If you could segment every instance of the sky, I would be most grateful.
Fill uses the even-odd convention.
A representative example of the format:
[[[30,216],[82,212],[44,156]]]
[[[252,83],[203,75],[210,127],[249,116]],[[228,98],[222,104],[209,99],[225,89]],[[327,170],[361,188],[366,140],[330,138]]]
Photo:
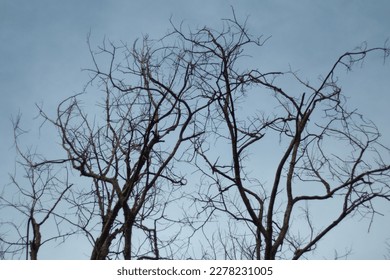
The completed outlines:
[[[49,141],[54,149],[57,139],[36,134],[39,123],[33,120],[37,113],[35,103],[42,104],[50,113],[59,101],[82,90],[88,79],[87,73],[81,70],[93,65],[87,47],[87,37],[90,32],[92,47],[99,45],[105,37],[115,42],[125,41],[130,43],[146,34],[153,38],[158,38],[164,35],[170,27],[169,18],[195,28],[205,26],[220,26],[220,19],[230,17],[232,5],[238,17],[242,19],[248,18],[248,28],[251,34],[271,36],[257,57],[260,68],[271,71],[299,70],[300,75],[310,80],[316,79],[328,69],[339,55],[366,42],[369,47],[382,46],[390,36],[390,2],[386,0],[368,1],[322,0],[244,0],[240,1],[226,0],[201,0],[197,1],[179,0],[154,1],[150,0],[135,1],[71,0],[64,1],[54,0],[0,0],[0,156],[0,188],[8,183],[8,173],[13,171],[15,158],[11,119],[20,112],[23,116],[23,126],[32,130],[32,144],[42,145]],[[384,63],[381,57],[373,56],[362,67],[358,67],[345,77],[343,89],[350,94],[350,107],[355,107],[376,123],[390,144],[390,129],[388,125],[390,98],[390,62]],[[367,223],[348,220],[320,246],[319,258],[324,257],[331,258],[334,246],[341,250],[353,246],[353,259],[381,259],[386,252],[383,245],[386,238],[390,238],[390,207],[383,206],[384,217],[377,218],[369,234]],[[46,258],[56,257],[47,253]]]

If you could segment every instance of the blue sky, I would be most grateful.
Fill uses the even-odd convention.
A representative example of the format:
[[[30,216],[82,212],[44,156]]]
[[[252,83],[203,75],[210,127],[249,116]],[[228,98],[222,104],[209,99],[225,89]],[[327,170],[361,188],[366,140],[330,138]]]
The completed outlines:
[[[35,103],[43,104],[49,113],[59,101],[70,95],[81,91],[89,76],[82,69],[92,65],[86,42],[87,35],[90,31],[92,46],[97,46],[105,37],[115,42],[124,41],[131,42],[145,34],[158,39],[170,28],[169,18],[195,28],[206,25],[219,27],[221,18],[231,17],[231,5],[235,8],[237,16],[243,19],[249,15],[248,27],[251,34],[273,36],[256,56],[260,68],[270,71],[299,70],[300,75],[308,79],[315,80],[328,69],[339,55],[356,47],[366,41],[369,47],[382,46],[390,36],[390,2],[386,0],[371,1],[317,0],[277,1],[271,0],[229,1],[223,0],[193,1],[181,0],[155,1],[147,0],[137,1],[69,0],[65,1],[49,0],[0,0],[0,153],[2,157],[0,164],[0,189],[8,182],[8,173],[13,171],[15,153],[12,144],[11,117],[22,112],[24,127],[34,130],[40,124],[32,120],[37,114]],[[356,107],[368,117],[376,122],[389,144],[390,130],[388,125],[390,98],[390,62],[384,64],[380,56],[372,56],[365,64],[343,78],[345,84],[343,88],[349,96],[350,107]],[[351,258],[382,258],[385,253],[383,243],[386,238],[390,238],[390,208],[383,205],[382,210],[386,216],[377,218],[369,235],[366,221],[356,225],[356,220],[346,222],[331,236],[325,240],[318,257],[332,257],[333,247],[337,246],[341,251],[352,246],[354,254]],[[35,133],[36,139],[32,143],[58,142],[53,135],[48,139]],[[52,257],[47,253],[46,258]],[[353,231],[349,230],[354,225]]]

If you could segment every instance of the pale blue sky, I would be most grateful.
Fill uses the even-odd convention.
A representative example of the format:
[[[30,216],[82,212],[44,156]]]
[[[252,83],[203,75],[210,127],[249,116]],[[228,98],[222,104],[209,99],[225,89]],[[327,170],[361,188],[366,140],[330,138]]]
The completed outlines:
[[[89,78],[81,69],[91,66],[86,40],[88,32],[92,33],[92,45],[96,46],[106,37],[115,42],[124,41],[131,42],[144,34],[149,34],[153,38],[160,38],[170,27],[169,20],[171,16],[176,23],[182,21],[192,27],[208,25],[219,27],[221,18],[231,17],[231,4],[235,9],[237,16],[242,19],[249,15],[248,28],[253,35],[273,36],[256,56],[260,68],[267,71],[295,69],[300,71],[301,76],[314,80],[326,71],[339,55],[356,47],[366,40],[369,46],[383,46],[386,39],[390,38],[390,2],[386,0],[371,1],[319,0],[299,0],[295,1],[269,0],[234,1],[218,0],[214,1],[208,0],[193,1],[181,0],[156,1],[146,0],[139,1],[69,0],[65,1],[49,0],[0,0],[0,156],[0,188],[8,182],[8,172],[12,172],[15,153],[12,147],[12,128],[10,118],[21,111],[25,127],[33,126],[32,118],[36,116],[35,103],[43,103],[49,112],[62,99],[81,90]],[[390,134],[389,126],[390,84],[390,62],[384,65],[380,57],[374,56],[365,63],[363,68],[357,68],[344,79],[346,83],[343,88],[350,97],[350,107],[357,107],[368,117],[376,122],[389,144]],[[358,224],[347,221],[331,236],[325,240],[318,257],[332,257],[333,245],[341,250],[353,246],[353,258],[384,258],[383,241],[390,236],[390,208],[383,206],[386,217],[377,217],[371,233],[367,235],[367,223]],[[40,140],[58,143],[54,134],[51,139]],[[50,258],[50,252],[41,255]],[[354,225],[353,231],[348,230]]]

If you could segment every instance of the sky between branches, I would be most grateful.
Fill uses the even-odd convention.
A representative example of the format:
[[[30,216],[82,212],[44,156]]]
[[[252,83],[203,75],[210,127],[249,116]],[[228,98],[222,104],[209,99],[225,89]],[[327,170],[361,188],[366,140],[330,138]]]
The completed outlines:
[[[248,16],[248,30],[254,35],[272,36],[256,55],[258,66],[267,71],[299,70],[300,75],[310,80],[315,80],[327,71],[338,56],[366,42],[368,47],[383,46],[390,33],[390,2],[385,0],[376,1],[300,0],[296,1],[268,0],[235,1],[217,0],[184,1],[180,0],[158,1],[147,0],[139,1],[118,0],[114,1],[90,0],[81,1],[25,0],[0,0],[0,156],[0,188],[8,183],[8,173],[13,172],[15,155],[13,144],[11,117],[23,113],[23,127],[32,129],[34,140],[31,144],[39,144],[49,150],[57,148],[55,136],[40,135],[36,132],[39,124],[32,119],[37,115],[35,103],[41,103],[50,112],[65,97],[81,91],[88,79],[88,74],[80,70],[92,65],[86,42],[87,35],[90,31],[92,48],[101,43],[104,37],[116,42],[125,41],[130,43],[148,33],[151,38],[161,38],[170,27],[169,19],[193,28],[205,26],[219,28],[221,18],[230,17],[232,5],[238,18],[243,20]],[[350,98],[348,107],[357,109],[375,122],[386,139],[390,139],[389,113],[390,97],[390,63],[385,64],[379,55],[368,59],[361,68],[357,67],[344,78],[343,89]],[[363,221],[357,224],[347,220],[321,244],[317,257],[330,256],[334,246],[340,249],[353,247],[353,259],[379,259],[385,254],[384,241],[390,237],[390,209],[384,205],[380,208],[385,216],[376,218],[370,233],[367,233],[368,223]],[[67,258],[66,254],[57,257],[54,250],[43,248],[40,258]],[[88,258],[80,250],[80,258]]]

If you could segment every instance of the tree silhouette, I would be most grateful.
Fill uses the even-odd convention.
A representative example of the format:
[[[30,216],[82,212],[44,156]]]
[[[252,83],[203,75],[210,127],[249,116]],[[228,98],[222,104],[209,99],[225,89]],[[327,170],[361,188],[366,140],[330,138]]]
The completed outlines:
[[[42,119],[57,129],[65,157],[52,160],[30,158],[18,148],[21,157],[28,160],[28,167],[36,172],[60,166],[86,179],[87,184],[77,184],[76,179],[57,180],[59,175],[48,178],[57,182],[49,188],[56,191],[51,204],[28,193],[29,198],[42,204],[47,214],[56,218],[55,223],[68,226],[67,235],[84,234],[92,245],[90,259],[167,259],[190,258],[263,259],[298,259],[316,248],[319,242],[345,219],[356,214],[373,218],[376,213],[374,202],[379,199],[390,200],[389,178],[390,174],[389,149],[380,142],[380,134],[376,126],[356,111],[348,109],[346,99],[337,77],[340,70],[350,70],[372,54],[381,53],[385,59],[390,52],[388,47],[370,48],[365,46],[340,56],[320,81],[307,82],[294,71],[265,71],[250,65],[246,53],[259,51],[268,38],[255,38],[248,33],[245,22],[240,24],[233,11],[233,18],[224,20],[220,30],[204,27],[190,32],[172,23],[172,30],[160,40],[151,40],[146,36],[131,46],[104,41],[98,51],[90,50],[94,67],[89,70],[91,77],[85,92],[67,98],[58,105],[56,115],[52,118],[39,106]],[[40,246],[38,239],[39,227],[45,219],[38,222],[30,209],[21,211],[29,218],[25,229],[33,229],[34,239],[21,235],[20,241],[5,241],[12,245],[5,253],[29,251],[33,260]],[[10,201],[2,194],[2,206],[20,209],[22,205]],[[58,203],[66,203],[68,212],[53,214]],[[200,246],[191,242],[199,232],[203,234]],[[312,210],[329,208],[328,214]],[[19,196],[26,196],[26,191],[20,188]],[[26,172],[27,178],[33,179],[33,173]],[[177,211],[181,204],[184,214]],[[30,191],[36,187],[31,182]]]
[[[223,258],[237,258],[237,248],[242,257],[254,259],[300,258],[306,253],[315,249],[319,241],[347,217],[357,213],[373,218],[376,212],[373,202],[377,199],[390,200],[389,178],[389,149],[379,142],[380,134],[376,126],[357,112],[348,110],[346,100],[338,83],[337,72],[343,69],[351,70],[354,65],[363,61],[370,53],[381,52],[386,58],[389,54],[389,48],[371,48],[363,47],[341,55],[326,74],[316,84],[305,81],[292,71],[284,72],[264,72],[259,69],[239,70],[240,61],[246,45],[262,46],[263,42],[251,38],[244,27],[235,20],[226,20],[224,28],[220,33],[208,28],[201,29],[190,37],[186,37],[180,30],[175,30],[182,38],[198,48],[197,53],[207,54],[211,65],[201,79],[202,89],[212,96],[217,96],[217,100],[210,105],[210,116],[204,119],[206,133],[194,141],[197,156],[195,162],[203,175],[205,190],[199,194],[198,200],[210,217],[217,212],[225,213],[233,220],[232,224],[246,226],[248,231],[229,232],[226,242],[222,240]],[[326,207],[325,201],[337,209],[329,218],[322,211],[316,219],[310,209],[315,206]],[[262,183],[262,177],[268,177],[257,163],[264,167],[270,164],[274,168],[272,182]],[[262,158],[261,151],[273,151],[278,160],[270,162],[270,156]],[[224,155],[216,154],[213,149],[216,145],[225,151]],[[283,87],[287,80],[294,82],[293,90]],[[306,224],[300,222],[298,228],[293,224],[302,216]]]

